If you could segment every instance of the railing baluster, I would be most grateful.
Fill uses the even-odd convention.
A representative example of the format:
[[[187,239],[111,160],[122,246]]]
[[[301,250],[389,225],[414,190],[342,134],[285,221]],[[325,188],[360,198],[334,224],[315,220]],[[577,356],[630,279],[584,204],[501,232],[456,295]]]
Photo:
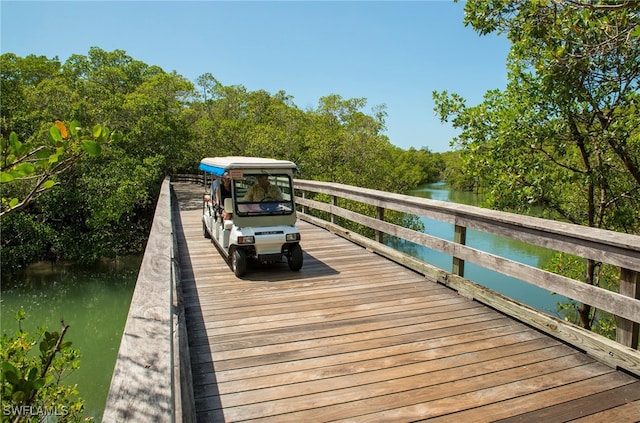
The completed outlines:
[[[376,219],[383,221],[384,221],[384,218],[385,208],[378,206],[376,209]],[[377,242],[382,243],[383,243],[383,238],[384,232],[380,231],[381,230],[376,230],[375,233],[375,238]]]
[[[454,242],[464,245],[466,245],[466,231],[467,227],[456,225],[454,227]],[[454,256],[453,259],[452,269],[452,273],[463,278],[464,274],[464,260],[458,258]]]
[[[337,207],[338,203],[338,197],[334,195],[332,195],[331,198],[331,203],[332,205]],[[332,213],[330,217],[330,221],[333,225],[335,222],[335,215]]]
[[[638,349],[638,341],[640,324],[620,317],[616,316],[616,321],[617,325],[616,332],[616,341],[626,346],[634,349]],[[619,293],[623,295],[631,297],[636,299],[640,299],[640,273],[629,269],[621,268]]]
[[[303,214],[307,214],[307,207],[308,206],[304,205],[302,207],[302,212]],[[301,194],[303,199],[304,199],[308,198],[306,197],[307,191],[302,191]]]

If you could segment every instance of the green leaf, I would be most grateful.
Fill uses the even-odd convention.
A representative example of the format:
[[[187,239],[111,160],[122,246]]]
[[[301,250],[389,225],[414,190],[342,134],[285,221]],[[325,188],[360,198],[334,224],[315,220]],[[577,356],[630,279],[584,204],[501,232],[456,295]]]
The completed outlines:
[[[101,149],[100,145],[96,142],[91,140],[83,140],[81,141],[83,150],[87,152],[88,154],[92,155],[96,155],[100,154],[101,150]]]
[[[49,131],[51,139],[56,143],[61,142],[63,139],[60,129],[55,126],[52,126]]]
[[[111,134],[111,141],[118,142],[122,140],[123,139],[123,135],[120,133],[115,132]]]
[[[16,198],[12,198],[14,199],[11,199],[9,203],[9,207],[12,208],[16,206],[19,202],[20,201]]]
[[[2,364],[2,369],[4,372],[9,371],[10,371],[18,375],[21,373],[19,371],[11,362],[7,361],[3,361]]]
[[[45,148],[46,149],[40,149],[35,155],[36,158],[39,159],[48,159],[50,154],[50,150]]]
[[[5,370],[4,372],[4,376],[10,383],[14,385],[18,384],[21,380],[20,372],[14,367],[13,370]]]
[[[13,175],[9,174],[10,173],[0,171],[0,183],[7,183],[12,181],[15,179]]]
[[[42,184],[42,188],[47,189],[49,189],[55,186],[55,181],[51,180],[48,180]]]
[[[101,125],[97,124],[92,128],[92,131],[94,138],[99,138],[102,133],[103,129]]]
[[[11,132],[10,136],[9,137],[9,141],[11,148],[16,155],[20,154],[20,151],[23,145],[19,140],[17,135],[15,132]]]
[[[75,120],[71,122],[69,129],[72,136],[78,136],[81,128],[81,123]]]
[[[27,376],[27,380],[32,380],[30,381],[36,380],[38,372],[38,370],[36,367],[32,367],[29,372]]]
[[[25,175],[25,173],[19,169],[13,168],[15,169],[10,170],[8,173],[14,177],[15,179],[19,179],[24,177]]]
[[[26,317],[26,313],[23,307],[19,307],[21,308],[15,312],[15,319],[18,321],[24,320]]]
[[[34,173],[35,171],[35,167],[30,163],[22,163],[15,167],[15,170],[17,170],[21,172],[25,175],[30,175]]]
[[[33,382],[33,386],[35,390],[41,389],[45,384],[45,380],[44,378],[40,378],[34,381]]]

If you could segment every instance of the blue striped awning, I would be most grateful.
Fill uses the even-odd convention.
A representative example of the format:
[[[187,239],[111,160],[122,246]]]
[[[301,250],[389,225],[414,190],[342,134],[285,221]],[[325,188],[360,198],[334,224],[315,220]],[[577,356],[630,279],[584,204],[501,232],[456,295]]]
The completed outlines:
[[[204,163],[201,162],[199,166],[199,170],[214,174],[214,175],[221,176],[225,173],[225,169],[221,167],[214,166]]]

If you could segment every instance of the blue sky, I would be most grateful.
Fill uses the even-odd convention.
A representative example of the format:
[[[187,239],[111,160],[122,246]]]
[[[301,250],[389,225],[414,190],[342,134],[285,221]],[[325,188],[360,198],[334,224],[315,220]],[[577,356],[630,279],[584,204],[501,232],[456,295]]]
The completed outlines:
[[[335,93],[345,98],[367,98],[367,113],[375,106],[386,105],[386,134],[393,144],[405,149],[426,147],[435,152],[450,150],[449,143],[458,132],[449,125],[441,123],[434,114],[432,92],[444,90],[462,95],[470,106],[478,104],[487,90],[504,88],[506,84],[506,60],[509,44],[505,36],[481,36],[463,25],[463,3],[448,1],[253,1],[66,1],[1,1],[1,51],[23,57],[32,54],[65,61],[72,54],[86,55],[91,47],[98,47],[106,51],[123,50],[134,59],[150,65],[158,65],[168,72],[174,71],[194,82],[203,73],[210,73],[224,85],[244,85],[248,90],[285,91],[300,109],[316,108],[320,97]]]

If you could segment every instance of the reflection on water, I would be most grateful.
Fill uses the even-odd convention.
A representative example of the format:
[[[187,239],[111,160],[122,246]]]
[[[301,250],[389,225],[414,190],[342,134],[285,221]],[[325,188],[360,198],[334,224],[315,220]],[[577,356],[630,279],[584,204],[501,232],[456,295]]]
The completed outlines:
[[[556,304],[561,301],[568,301],[564,296],[553,295],[548,291],[490,270],[485,269],[473,263],[465,262],[465,277],[473,281],[549,314],[558,315]],[[535,267],[540,267],[551,255],[551,251],[543,248],[527,244],[519,241],[474,230],[467,229],[466,245],[471,247]],[[428,184],[410,193],[412,195],[437,200],[476,206],[482,201],[482,197],[470,192],[451,191],[445,183]],[[418,258],[428,263],[448,271],[452,271],[452,257],[443,253],[400,239],[389,239],[386,243],[394,248]],[[433,219],[421,218],[427,234],[453,242],[454,228],[453,224],[441,222]]]
[[[483,195],[479,195],[468,191],[459,191],[451,190],[445,182],[437,182],[435,183],[427,184],[414,190],[410,195],[432,199],[433,200],[444,201],[475,206],[480,206],[483,199]]]
[[[80,369],[62,382],[68,385],[78,384],[80,395],[85,401],[85,415],[94,417],[95,421],[101,420],[114,366],[141,260],[141,255],[102,263],[90,268],[39,263],[30,266],[19,274],[2,281],[2,334],[13,335],[18,328],[14,315],[23,306],[27,317],[22,326],[31,333],[38,327],[45,326],[51,331],[59,331],[61,318],[70,327],[65,338],[81,353]]]

